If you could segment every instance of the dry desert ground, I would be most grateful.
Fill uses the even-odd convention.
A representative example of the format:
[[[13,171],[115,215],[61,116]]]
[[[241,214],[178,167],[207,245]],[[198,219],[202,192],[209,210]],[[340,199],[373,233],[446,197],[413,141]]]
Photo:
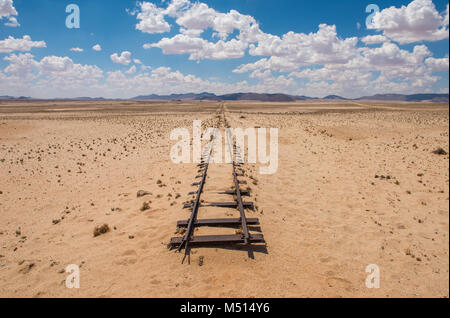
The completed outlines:
[[[0,297],[449,297],[449,156],[432,152],[439,148],[449,152],[449,104],[413,103],[314,101],[287,103],[228,102],[28,101],[1,101],[0,106]],[[204,127],[221,126],[225,117],[231,127],[271,127],[279,129],[279,169],[274,175],[259,175],[259,164],[245,164],[245,176],[256,210],[247,212],[247,217],[258,217],[267,245],[202,247],[192,249],[191,265],[181,264],[182,254],[169,250],[166,245],[175,234],[177,220],[188,219],[190,212],[183,208],[183,203],[192,199],[190,192],[198,170],[195,164],[175,164],[170,160],[171,130],[180,127],[191,128],[195,119],[202,120]],[[210,167],[203,197],[206,201],[217,200],[217,191],[228,189],[233,185],[230,165],[218,164]],[[80,266],[80,289],[66,289],[66,266],[72,264]],[[365,284],[368,264],[376,264],[380,270],[380,289],[368,289]],[[234,209],[201,208],[199,217],[239,215]],[[107,223],[110,232],[94,237],[94,228]],[[223,232],[231,230],[201,228],[198,233]],[[136,194],[140,189],[152,193],[138,198]],[[146,201],[149,209],[140,211]]]

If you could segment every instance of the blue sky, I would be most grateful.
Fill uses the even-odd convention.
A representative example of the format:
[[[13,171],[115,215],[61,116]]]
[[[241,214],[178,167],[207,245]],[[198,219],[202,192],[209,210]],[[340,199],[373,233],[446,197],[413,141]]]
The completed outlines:
[[[448,2],[439,0],[389,1],[365,1],[343,0],[339,1],[265,0],[204,0],[200,1],[178,0],[184,4],[170,14],[165,11],[173,0],[159,1],[144,1],[147,5],[134,1],[120,0],[0,0],[0,95],[24,95],[44,98],[85,96],[130,97],[141,94],[195,92],[206,90],[219,94],[235,91],[280,92],[321,97],[332,93],[353,97],[376,93],[414,93],[425,92],[448,93]],[[66,28],[66,7],[75,3],[80,9],[80,29]],[[380,10],[375,29],[366,29],[366,7],[373,2]],[[15,18],[18,25],[8,26],[10,19]],[[96,44],[101,45],[101,52],[91,49]],[[124,59],[111,58],[115,53]],[[82,52],[70,51],[74,48],[81,48]],[[237,14],[233,17],[229,14],[232,9]],[[253,26],[253,35],[246,33]],[[24,35],[31,39],[22,42]]]

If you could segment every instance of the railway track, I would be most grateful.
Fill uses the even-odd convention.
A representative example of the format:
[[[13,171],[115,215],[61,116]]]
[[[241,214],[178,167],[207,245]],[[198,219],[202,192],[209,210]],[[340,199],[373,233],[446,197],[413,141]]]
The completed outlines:
[[[250,197],[250,190],[242,190],[240,184],[246,184],[246,182],[238,178],[244,176],[242,169],[243,161],[241,156],[239,147],[233,143],[231,132],[227,130],[226,146],[232,161],[233,190],[226,190],[218,194],[236,197],[233,202],[212,202],[204,205],[201,198],[204,191],[205,186],[216,137],[215,134],[209,143],[205,148],[202,154],[197,177],[201,181],[191,184],[198,187],[197,191],[189,193],[189,195],[195,194],[195,199],[191,203],[185,204],[184,208],[191,209],[191,215],[189,219],[176,222],[179,229],[185,229],[185,234],[181,237],[173,237],[168,246],[173,249],[176,248],[180,252],[184,247],[185,253],[182,262],[183,264],[187,256],[190,265],[190,251],[192,246],[231,245],[244,245],[249,246],[253,243],[266,243],[262,234],[251,234],[249,230],[249,226],[258,226],[260,223],[258,218],[246,218],[246,209],[254,210],[253,202],[243,202],[243,196]],[[233,208],[239,211],[239,218],[198,219],[199,210],[204,207]],[[240,232],[242,233],[231,235],[214,235],[194,236],[195,228],[206,227],[219,227],[236,228],[236,233]],[[229,125],[224,114],[224,107],[222,107],[221,120],[221,124]]]

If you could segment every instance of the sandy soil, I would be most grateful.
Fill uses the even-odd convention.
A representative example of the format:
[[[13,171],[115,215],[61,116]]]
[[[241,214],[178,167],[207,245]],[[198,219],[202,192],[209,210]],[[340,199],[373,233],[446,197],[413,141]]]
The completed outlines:
[[[449,104],[348,102],[256,103],[228,103],[56,102],[0,102],[0,297],[449,297],[449,156],[431,153],[439,147],[449,151]],[[254,201],[257,209],[246,216],[259,218],[267,246],[200,248],[192,250],[192,265],[181,265],[181,255],[165,247],[176,231],[176,221],[189,218],[189,210],[182,210],[183,202],[190,200],[197,169],[194,164],[174,164],[169,160],[170,149],[174,142],[169,137],[171,130],[178,127],[192,128],[192,120],[201,119],[205,128],[221,124],[222,112],[232,127],[279,127],[279,169],[275,175],[259,175],[257,165],[245,165],[246,178],[253,195],[245,200]],[[206,201],[225,200],[216,193],[232,186],[231,165],[212,165],[203,197]],[[65,267],[75,263],[81,268],[81,289],[67,289]],[[381,272],[381,289],[369,289],[365,287],[366,267],[377,263]],[[238,212],[232,209],[202,208],[198,217],[237,216]],[[93,237],[94,227],[107,223],[111,232]],[[235,230],[202,228],[197,233],[231,233]],[[138,190],[150,191],[149,195],[137,198]],[[143,202],[148,202],[151,208],[141,212]],[[197,263],[200,257],[204,259],[203,267]]]

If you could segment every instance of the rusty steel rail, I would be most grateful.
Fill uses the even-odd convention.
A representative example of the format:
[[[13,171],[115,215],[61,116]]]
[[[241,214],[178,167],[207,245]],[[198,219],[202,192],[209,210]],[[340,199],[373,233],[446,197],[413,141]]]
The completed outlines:
[[[227,130],[227,134],[228,148],[230,154],[230,158],[232,158],[233,174],[234,181],[235,187],[235,193],[237,197],[237,202],[240,213],[240,218],[242,229],[244,236],[244,242],[246,245],[249,244],[250,236],[248,229],[247,221],[244,209],[240,187],[239,185],[240,183],[237,176],[236,169],[236,164],[233,158],[233,154],[232,149],[235,150],[236,158],[238,158],[238,153],[241,160],[240,155],[237,146],[232,148],[231,144],[232,142],[232,138],[230,130]]]
[[[169,243],[169,247],[174,248],[178,247],[178,252],[185,248],[185,254],[182,261],[183,264],[187,256],[190,265],[190,245],[213,244],[242,244],[249,245],[252,243],[266,243],[262,234],[250,234],[248,225],[259,225],[259,220],[256,218],[246,218],[245,209],[254,209],[253,202],[243,202],[242,196],[250,196],[250,190],[240,190],[240,184],[247,184],[237,178],[245,175],[237,170],[243,163],[238,146],[232,144],[231,132],[227,129],[227,146],[232,162],[234,190],[229,190],[218,193],[226,195],[236,195],[236,202],[222,202],[202,203],[201,198],[204,188],[216,136],[215,133],[209,146],[205,150],[202,156],[202,160],[198,167],[202,168],[197,173],[203,172],[195,178],[202,178],[199,182],[193,183],[192,186],[198,186],[197,192],[190,192],[189,195],[196,194],[196,199],[191,204],[187,204],[183,207],[192,209],[191,217],[187,220],[179,221],[177,224],[178,228],[187,228],[184,237],[173,237]],[[240,218],[212,219],[198,220],[198,213],[199,209],[206,206],[224,208],[237,208],[240,214]],[[242,234],[228,235],[217,235],[195,236],[193,234],[195,228],[200,226],[219,227],[233,227],[240,226],[242,229]],[[233,149],[236,155],[236,161],[233,155]]]
[[[189,251],[189,243],[192,238],[195,226],[197,219],[198,212],[200,205],[200,201],[206,179],[213,147],[215,137],[209,144],[209,149],[205,149],[205,151],[202,156],[201,162],[199,166],[203,166],[203,172],[202,179],[199,186],[194,204],[192,210],[191,216],[187,225],[187,229],[184,237],[179,245],[178,250],[179,252],[185,246],[185,255],[183,259],[182,263],[184,263],[185,257],[190,255]],[[205,160],[205,154],[206,152],[206,163]]]

